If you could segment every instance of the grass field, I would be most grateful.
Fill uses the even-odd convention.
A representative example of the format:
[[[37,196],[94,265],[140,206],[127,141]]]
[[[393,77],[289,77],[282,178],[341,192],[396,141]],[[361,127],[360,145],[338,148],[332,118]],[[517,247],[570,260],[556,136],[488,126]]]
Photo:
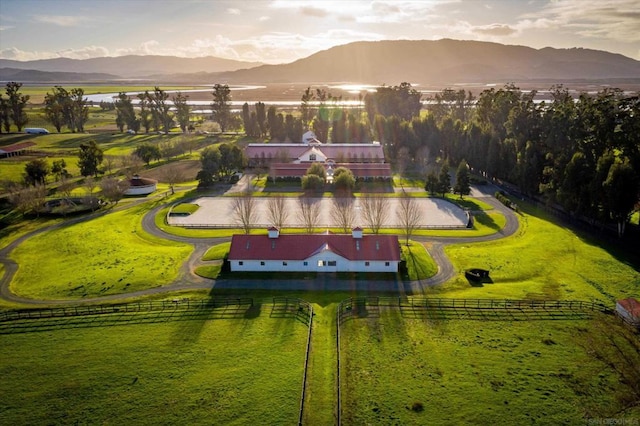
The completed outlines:
[[[521,202],[524,213],[518,233],[511,237],[487,243],[456,245],[445,248],[458,273],[457,278],[441,287],[430,289],[430,293],[437,293],[446,297],[480,298],[487,297],[523,299],[530,298],[599,300],[613,305],[615,299],[638,295],[640,284],[640,273],[625,259],[624,255],[604,248],[596,241],[556,223],[543,212]],[[493,283],[475,287],[469,285],[463,275],[463,271],[470,268],[489,269]]]
[[[615,320],[603,319],[605,326],[589,320],[569,321],[526,321],[518,322],[490,321],[486,322],[458,320],[437,322],[402,317],[397,309],[382,310],[380,318],[348,320],[341,329],[343,424],[462,425],[493,424],[560,424],[573,425],[584,424],[588,418],[638,418],[640,408],[622,413],[624,395],[629,389],[621,383],[615,371],[596,356],[590,336],[602,332],[604,326],[613,334],[622,326]],[[636,361],[640,363],[640,354],[635,354]]]
[[[139,321],[132,317],[131,324],[99,325],[109,319],[101,318],[88,319],[84,325],[54,327],[48,331],[0,335],[0,356],[3,360],[0,370],[0,424],[138,424],[142,425],[175,424],[203,425],[220,424],[293,424],[297,423],[307,332],[307,326],[292,318],[271,318],[268,313],[269,305],[255,308],[247,316],[234,319],[179,318],[147,317]]]
[[[141,227],[141,218],[155,203],[151,202],[141,206],[133,206],[121,211],[113,212],[90,221],[57,229],[31,238],[19,246],[12,254],[12,258],[21,265],[11,285],[12,292],[25,297],[49,299],[76,299],[128,292],[165,285],[174,280],[182,263],[192,249],[189,245],[155,238],[145,233]]]

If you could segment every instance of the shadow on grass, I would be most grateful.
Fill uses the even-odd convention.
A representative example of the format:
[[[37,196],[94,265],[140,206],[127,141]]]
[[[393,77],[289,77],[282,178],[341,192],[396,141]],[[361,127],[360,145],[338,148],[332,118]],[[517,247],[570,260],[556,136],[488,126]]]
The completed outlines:
[[[484,212],[477,212],[473,214],[473,216],[474,220],[478,222],[478,223],[496,231],[500,231],[501,227],[493,220],[493,218]]]

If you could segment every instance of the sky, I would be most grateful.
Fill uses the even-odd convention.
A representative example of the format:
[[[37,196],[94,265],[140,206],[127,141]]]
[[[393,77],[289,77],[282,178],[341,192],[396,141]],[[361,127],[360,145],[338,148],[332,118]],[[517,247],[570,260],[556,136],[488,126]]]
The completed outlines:
[[[487,41],[538,48],[548,47],[563,48],[577,47],[609,51],[640,60],[640,0],[423,0],[413,1],[391,0],[357,1],[344,0],[338,1],[246,0],[242,1],[186,0],[0,0],[0,58],[24,61],[62,57],[81,59],[106,56],[137,55],[168,55],[184,57],[216,56],[229,59],[276,64],[291,62],[337,45],[358,41],[407,39],[416,40],[437,40],[443,38]]]

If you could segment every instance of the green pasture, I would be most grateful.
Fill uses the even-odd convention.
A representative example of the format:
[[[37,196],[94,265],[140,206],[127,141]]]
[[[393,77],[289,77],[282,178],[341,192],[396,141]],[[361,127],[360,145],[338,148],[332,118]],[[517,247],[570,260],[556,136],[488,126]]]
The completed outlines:
[[[227,243],[218,244],[212,247],[206,252],[202,258],[203,261],[220,260],[224,259],[224,258],[230,249],[231,243],[227,241]]]
[[[143,205],[134,205],[124,210],[112,212],[90,221],[61,227],[30,238],[15,249],[11,256],[21,267],[10,286],[14,293],[29,298],[54,299],[80,299],[128,292],[167,285],[175,279],[182,264],[192,250],[189,245],[156,238],[145,233],[141,227],[141,219],[153,206],[154,202]]]
[[[205,425],[218,424],[295,424],[298,418],[305,350],[308,328],[292,317],[276,318],[269,315],[270,305],[254,306],[236,317],[221,320],[225,308],[217,309],[208,317],[190,316],[186,313],[168,314],[136,314],[127,319],[110,320],[112,316],[93,317],[71,326],[49,320],[52,325],[40,331],[0,334],[0,356],[3,361],[0,367],[0,424],[131,424],[142,425],[173,424]]]
[[[85,95],[95,94],[127,92],[141,92],[148,91],[152,92],[155,88],[152,86],[105,85],[87,85],[79,84],[75,85],[61,84],[59,86],[63,87],[68,90],[75,88],[82,88]],[[23,85],[20,90],[22,94],[30,96],[30,104],[40,104],[44,102],[45,95],[52,92],[54,84],[50,86],[37,86]],[[203,87],[187,86],[159,86],[164,90],[185,90],[201,88]]]
[[[520,219],[520,228],[516,235],[491,242],[455,245],[446,248],[446,253],[453,263],[458,273],[454,280],[442,286],[429,289],[428,293],[436,293],[446,297],[536,299],[567,299],[598,300],[612,305],[617,298],[637,296],[640,285],[640,273],[626,260],[625,255],[601,246],[596,240],[558,224],[550,216],[524,203],[520,203],[524,215]],[[478,286],[471,286],[464,276],[463,271],[470,268],[488,269],[493,282]]]
[[[401,258],[406,261],[408,275],[408,279],[412,281],[426,279],[434,275],[438,272],[438,266],[428,253],[423,245],[417,242],[409,240],[409,247],[403,243],[401,246],[402,253]]]
[[[621,382],[616,370],[607,364],[611,359],[599,359],[598,349],[603,342],[604,330],[612,334],[626,332],[614,317],[594,320],[520,321],[477,321],[467,320],[433,321],[405,317],[396,309],[383,309],[379,317],[346,321],[341,329],[342,424],[463,425],[492,424],[550,424],[580,425],[592,418],[632,419],[639,414],[638,407],[625,412],[625,393],[632,391]],[[627,368],[640,361],[639,354],[623,340],[619,343],[628,356],[637,358]]]

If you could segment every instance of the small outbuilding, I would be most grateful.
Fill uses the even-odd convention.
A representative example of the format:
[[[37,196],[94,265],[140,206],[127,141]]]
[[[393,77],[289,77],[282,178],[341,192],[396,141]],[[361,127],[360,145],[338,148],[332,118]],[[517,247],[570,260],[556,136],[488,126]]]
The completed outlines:
[[[145,178],[138,175],[134,175],[129,181],[129,187],[124,194],[128,196],[147,195],[153,193],[157,188],[157,181],[153,179]]]
[[[628,298],[626,299],[618,300],[616,304],[616,313],[626,322],[637,327],[640,327],[640,303],[637,299],[633,298]]]

